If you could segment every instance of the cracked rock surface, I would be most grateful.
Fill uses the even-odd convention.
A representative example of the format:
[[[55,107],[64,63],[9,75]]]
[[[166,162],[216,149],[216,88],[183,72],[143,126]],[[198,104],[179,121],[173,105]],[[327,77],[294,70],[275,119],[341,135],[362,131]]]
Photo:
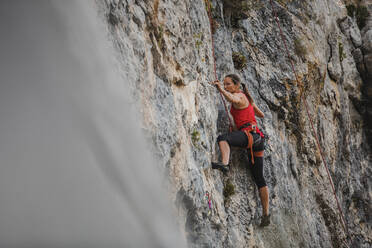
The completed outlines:
[[[207,84],[214,79],[210,24],[204,0],[106,0],[97,2],[97,9],[107,26],[108,36],[116,48],[119,70],[132,80],[125,84],[138,101],[134,104],[141,110],[142,126],[148,138],[150,148],[158,160],[177,213],[180,228],[187,238],[190,247],[345,247],[345,241],[352,247],[372,247],[371,207],[372,203],[371,161],[372,85],[372,5],[362,0],[370,14],[365,27],[360,31],[355,19],[348,16],[345,6],[353,1],[329,0],[289,0],[273,1],[290,55],[286,55],[269,1],[212,0],[213,35],[218,79],[229,73],[237,73],[247,85],[256,103],[266,116],[258,123],[268,138],[266,142],[264,173],[270,192],[271,225],[262,229],[258,226],[262,210],[257,190],[247,166],[247,158],[245,150],[232,149],[230,171],[225,175],[210,168],[210,162],[219,159],[219,153],[215,138],[228,130],[228,119],[219,95],[215,88]],[[322,162],[302,98],[306,102],[345,217],[350,236],[346,237],[325,168]],[[243,55],[247,60],[243,69],[234,69],[233,53]],[[289,60],[293,61],[299,80],[293,74]],[[207,191],[211,200],[211,210],[206,199]],[[227,187],[233,188],[229,195],[223,193]]]

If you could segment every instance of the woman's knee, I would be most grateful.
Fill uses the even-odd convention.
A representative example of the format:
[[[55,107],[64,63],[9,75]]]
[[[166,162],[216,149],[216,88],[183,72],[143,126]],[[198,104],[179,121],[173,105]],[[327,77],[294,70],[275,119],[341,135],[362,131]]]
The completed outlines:
[[[228,134],[222,134],[217,137],[217,141],[218,143],[222,141],[227,141],[225,142],[229,143],[228,140]]]
[[[263,177],[257,180],[255,180],[255,182],[257,186],[258,189],[260,189],[267,186],[265,179]]]
[[[254,158],[255,162],[253,166],[251,168],[253,176],[255,183],[259,189],[263,187],[267,186],[266,182],[264,178],[263,171],[263,157],[257,157],[255,156]]]

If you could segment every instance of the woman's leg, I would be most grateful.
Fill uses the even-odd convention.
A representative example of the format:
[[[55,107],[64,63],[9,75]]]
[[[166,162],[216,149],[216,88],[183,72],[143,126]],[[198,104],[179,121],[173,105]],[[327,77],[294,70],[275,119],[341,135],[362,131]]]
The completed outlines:
[[[238,147],[242,147],[243,148],[247,147],[248,139],[245,133],[241,131],[236,131],[229,133],[218,136],[217,141],[220,149],[222,162],[225,166],[229,164],[230,150],[230,146]]]
[[[217,140],[221,152],[221,156],[222,162],[212,162],[212,168],[214,169],[218,169],[225,173],[229,170],[227,165],[229,164],[230,150],[230,146],[245,147],[247,146],[248,140],[248,139],[245,133],[241,131],[236,131],[222,135],[219,136]]]
[[[263,211],[263,215],[268,215],[269,213],[269,192],[265,180],[263,176],[263,157],[254,157],[254,164],[250,164],[249,166],[253,176],[255,182],[258,188],[260,198],[262,206]]]
[[[228,165],[229,163],[230,151],[230,147],[227,141],[221,141],[217,144],[219,144],[219,146],[221,154],[221,158],[222,162],[224,165]]]
[[[263,175],[263,166],[264,158],[262,157],[258,157],[254,156],[254,164],[249,164],[250,169],[252,173],[254,180],[258,188],[260,198],[262,207],[262,219],[261,226],[265,226],[270,224],[269,209],[269,190]],[[259,137],[258,134],[254,134],[254,141],[256,141],[254,146],[253,147],[254,152],[263,151],[264,149],[264,140]],[[249,158],[249,162],[251,161]]]
[[[255,182],[258,188],[259,194],[260,199],[262,207],[262,214],[260,226],[262,227],[266,226],[270,224],[269,205],[269,191],[263,176],[263,157],[254,157],[255,164],[250,164],[250,168]]]
[[[259,189],[259,193],[262,206],[263,210],[263,211],[262,215],[267,216],[269,215],[269,193],[268,186],[264,186]]]

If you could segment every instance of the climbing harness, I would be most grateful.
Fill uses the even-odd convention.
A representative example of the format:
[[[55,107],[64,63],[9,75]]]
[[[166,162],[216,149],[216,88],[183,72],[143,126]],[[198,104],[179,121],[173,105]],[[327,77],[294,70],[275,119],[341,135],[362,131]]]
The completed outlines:
[[[216,70],[216,62],[215,55],[214,44],[213,31],[212,33],[213,28],[211,12],[211,8],[212,8],[211,4],[209,0],[204,0],[205,4],[207,9],[210,26],[211,43],[212,49],[212,53],[214,65],[214,74],[216,82],[218,80]],[[224,106],[226,112],[228,117],[229,123],[229,128],[230,132],[232,131],[232,127],[233,127],[232,123],[226,104],[225,100],[221,92],[219,92],[220,96]]]
[[[332,179],[329,172],[328,167],[323,154],[317,134],[316,134],[312,119],[309,113],[309,109],[306,101],[303,95],[304,94],[301,94],[301,98],[306,110],[306,112],[310,122],[313,134],[316,140],[317,146],[322,158],[323,164],[327,172],[328,178],[330,183],[332,187],[333,193],[335,197],[340,216],[341,216],[341,221],[345,232],[346,232],[347,235],[348,233],[346,222],[338,199]],[[280,35],[286,51],[288,57],[290,61],[292,70],[295,76],[298,85],[300,83],[292,60],[291,59],[283,33],[277,14],[273,6],[272,0],[270,0],[272,11],[278,27],[280,31]]]
[[[242,131],[245,133],[248,138],[248,144],[246,149],[251,151],[251,160],[253,166],[254,164],[254,157],[262,157],[264,156],[264,152],[263,150],[259,151],[253,151],[253,146],[255,142],[254,141],[252,133],[256,133],[256,127],[254,124],[249,123],[245,124],[239,129],[243,129]],[[261,137],[260,138],[261,140]]]
[[[254,164],[253,147],[253,135],[250,133],[256,130],[252,128],[252,124],[248,129],[244,129],[243,132],[247,135],[248,139],[248,142],[247,149],[250,150],[251,154],[251,160],[252,164]]]

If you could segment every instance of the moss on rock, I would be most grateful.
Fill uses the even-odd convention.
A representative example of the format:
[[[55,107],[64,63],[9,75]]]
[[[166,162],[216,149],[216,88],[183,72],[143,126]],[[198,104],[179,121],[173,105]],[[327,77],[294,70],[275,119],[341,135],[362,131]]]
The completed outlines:
[[[238,52],[233,52],[232,57],[234,65],[234,66],[237,70],[241,70],[245,68],[247,65],[247,61],[246,57],[242,54]]]

